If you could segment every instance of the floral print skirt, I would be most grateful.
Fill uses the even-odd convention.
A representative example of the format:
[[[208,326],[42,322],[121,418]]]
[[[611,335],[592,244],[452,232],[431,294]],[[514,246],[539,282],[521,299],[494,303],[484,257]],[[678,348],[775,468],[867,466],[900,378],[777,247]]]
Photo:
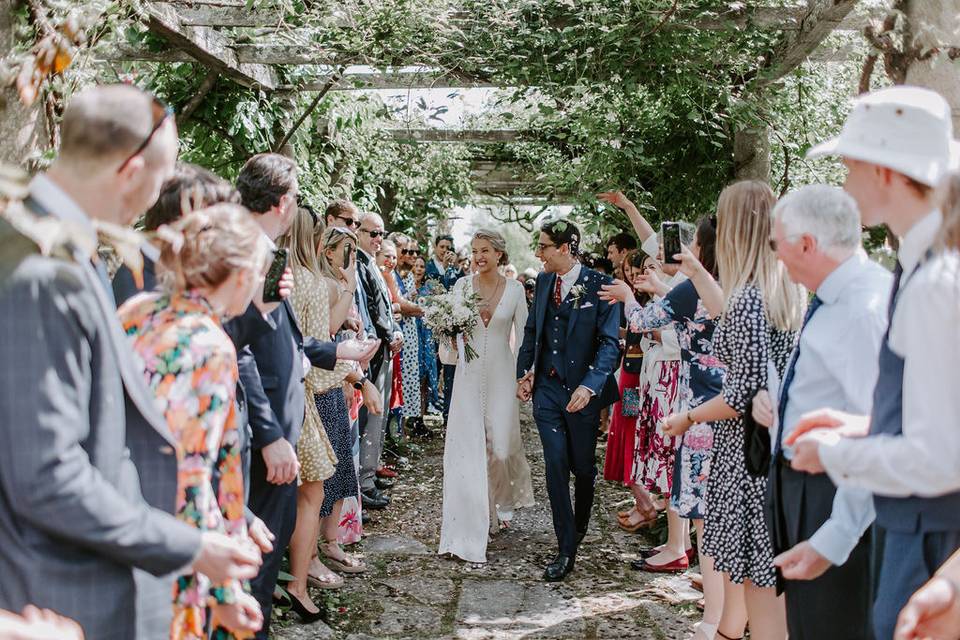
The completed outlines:
[[[682,517],[692,519],[703,519],[706,514],[706,500],[707,486],[713,454],[713,429],[711,423],[699,423],[692,426],[684,436],[676,455],[673,484],[671,495],[671,507]]]
[[[681,401],[680,384],[681,360],[660,361],[654,365],[653,376],[642,384],[640,393],[642,403],[636,429],[634,468],[634,482],[653,492],[670,495],[674,473],[674,462],[677,448],[680,443],[680,438],[663,435],[662,422],[679,408]]]

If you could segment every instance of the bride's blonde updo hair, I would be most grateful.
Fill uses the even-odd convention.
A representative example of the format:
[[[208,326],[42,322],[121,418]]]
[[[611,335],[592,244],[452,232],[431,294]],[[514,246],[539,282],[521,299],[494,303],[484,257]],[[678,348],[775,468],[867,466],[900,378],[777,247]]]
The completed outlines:
[[[489,242],[495,250],[501,254],[498,262],[498,266],[506,266],[509,262],[509,257],[507,251],[506,240],[500,233],[494,230],[486,229],[479,229],[474,234],[472,240],[485,240]]]
[[[214,288],[224,283],[235,271],[247,270],[257,274],[264,272],[267,259],[268,247],[262,232],[247,209],[241,205],[222,203],[190,213],[171,224],[157,228],[155,242],[160,248],[161,283],[168,292],[176,293],[198,288]]]

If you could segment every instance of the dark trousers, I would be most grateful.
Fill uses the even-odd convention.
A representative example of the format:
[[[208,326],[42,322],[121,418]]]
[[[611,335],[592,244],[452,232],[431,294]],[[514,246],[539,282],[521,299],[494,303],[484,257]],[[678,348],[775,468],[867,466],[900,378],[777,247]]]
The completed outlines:
[[[891,640],[898,615],[912,594],[930,579],[943,562],[951,556],[960,546],[960,531],[903,533],[887,529],[882,532],[884,540],[880,561],[879,580],[873,610],[874,626],[878,640]]]
[[[443,394],[443,414],[444,422],[446,422],[448,417],[451,403],[456,369],[456,365],[448,365],[442,364],[443,383],[444,387]]]
[[[577,531],[586,532],[593,502],[597,472],[595,457],[599,425],[599,408],[589,404],[586,410],[573,414],[564,411],[572,393],[557,378],[543,377],[536,382],[533,399],[533,416],[536,422],[544,451],[547,490],[551,505],[554,527],[560,554],[574,556],[577,549]],[[574,476],[574,500],[571,504],[569,482],[571,472]]]
[[[870,579],[871,539],[869,531],[861,538],[843,566],[833,566],[816,580],[783,580],[789,636],[791,640],[872,640],[870,608],[872,600]],[[827,475],[813,475],[796,472],[780,461],[775,463],[779,478],[782,517],[781,540],[776,545],[778,554],[811,537],[831,515],[836,488]]]
[[[265,619],[261,631],[257,633],[256,638],[266,640],[268,635],[273,596],[282,560],[287,549],[295,527],[297,510],[297,481],[280,486],[266,481],[266,467],[260,450],[253,450],[252,455],[250,496],[248,505],[255,515],[261,519],[275,536],[273,551],[263,556],[263,563],[258,574],[251,584],[253,594],[260,604]]]

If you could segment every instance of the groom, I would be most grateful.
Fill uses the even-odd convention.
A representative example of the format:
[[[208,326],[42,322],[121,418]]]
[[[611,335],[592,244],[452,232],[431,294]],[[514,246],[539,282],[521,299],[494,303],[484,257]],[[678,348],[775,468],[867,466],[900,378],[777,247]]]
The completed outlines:
[[[518,396],[523,402],[533,398],[533,412],[544,450],[547,486],[559,548],[558,556],[546,568],[544,580],[559,581],[572,571],[578,546],[586,534],[593,501],[596,474],[595,453],[601,409],[614,403],[619,397],[617,384],[613,375],[618,359],[619,305],[600,301],[597,291],[611,279],[581,265],[577,259],[581,234],[576,226],[566,221],[553,221],[542,226],[536,254],[545,267],[537,279],[533,311],[528,318],[518,359]],[[570,472],[575,478],[575,500],[572,506],[569,488]]]

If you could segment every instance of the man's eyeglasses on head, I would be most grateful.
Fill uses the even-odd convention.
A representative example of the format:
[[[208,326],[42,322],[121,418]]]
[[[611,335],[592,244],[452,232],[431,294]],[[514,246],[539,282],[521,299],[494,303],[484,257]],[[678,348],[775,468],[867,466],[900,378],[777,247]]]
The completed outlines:
[[[150,131],[138,147],[122,162],[116,172],[119,173],[137,156],[141,154],[148,146],[157,132],[167,119],[174,116],[174,110],[154,96],[151,107],[153,121],[153,125]]]

